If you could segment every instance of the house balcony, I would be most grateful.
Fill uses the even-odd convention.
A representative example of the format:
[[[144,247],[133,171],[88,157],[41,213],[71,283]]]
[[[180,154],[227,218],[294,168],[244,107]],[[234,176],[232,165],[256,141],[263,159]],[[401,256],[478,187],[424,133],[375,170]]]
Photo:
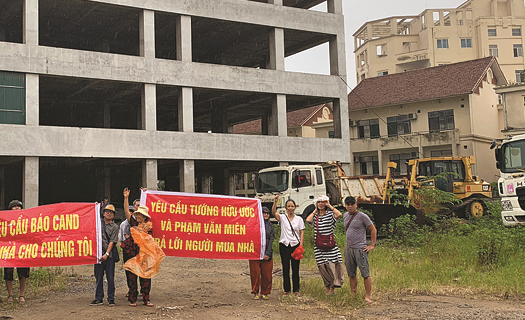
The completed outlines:
[[[350,144],[352,154],[353,153],[359,153],[380,150],[384,151],[389,150],[396,150],[410,148],[418,148],[421,150],[428,147],[445,146],[454,146],[459,145],[459,129],[447,130],[437,132],[417,132],[396,136],[389,137],[385,135],[378,138],[352,138]]]

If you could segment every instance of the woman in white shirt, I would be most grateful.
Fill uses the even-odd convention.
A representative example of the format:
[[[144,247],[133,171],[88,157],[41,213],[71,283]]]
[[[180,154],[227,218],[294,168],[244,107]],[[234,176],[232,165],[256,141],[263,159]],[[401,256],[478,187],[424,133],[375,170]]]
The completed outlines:
[[[304,230],[305,226],[302,218],[295,215],[296,204],[292,199],[286,200],[286,214],[277,214],[276,206],[279,198],[278,193],[275,197],[272,209],[272,213],[275,218],[281,225],[281,231],[279,247],[282,265],[283,275],[283,295],[287,295],[291,292],[290,277],[290,265],[291,263],[293,291],[295,295],[299,296],[300,284],[299,270],[300,260],[293,259],[292,254],[297,247],[303,245],[304,235]]]

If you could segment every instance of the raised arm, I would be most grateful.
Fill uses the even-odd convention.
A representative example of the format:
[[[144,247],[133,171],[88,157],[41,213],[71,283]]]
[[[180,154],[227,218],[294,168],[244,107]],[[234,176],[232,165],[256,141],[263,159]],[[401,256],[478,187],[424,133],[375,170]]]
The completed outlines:
[[[130,192],[128,188],[126,187],[123,192],[124,198],[124,203],[123,203],[125,215],[126,215],[126,220],[127,218],[128,222],[132,222],[130,220],[131,216],[131,212],[129,210],[129,196]]]
[[[310,224],[313,222],[313,218],[317,212],[317,206],[314,211],[308,215],[305,221]]]
[[[334,218],[337,219],[341,218],[342,217],[342,213],[339,210],[328,203],[328,208],[334,212]]]
[[[279,194],[276,194],[274,200],[274,202],[272,208],[272,214],[276,220],[280,223],[280,217],[277,213],[277,202],[279,198]]]

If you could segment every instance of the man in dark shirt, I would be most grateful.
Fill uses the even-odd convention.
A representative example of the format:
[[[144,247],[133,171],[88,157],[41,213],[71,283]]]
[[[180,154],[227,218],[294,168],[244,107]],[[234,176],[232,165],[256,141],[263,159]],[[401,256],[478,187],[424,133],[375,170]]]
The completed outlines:
[[[115,288],[114,281],[115,267],[115,263],[113,255],[112,248],[117,245],[119,228],[113,221],[115,214],[115,207],[109,203],[103,210],[104,219],[101,226],[102,238],[102,257],[98,258],[100,263],[94,265],[94,272],[96,280],[96,289],[95,300],[92,301],[90,305],[102,305],[104,296],[103,283],[104,274],[105,272],[108,285],[108,302],[109,306],[115,306],[114,300]]]

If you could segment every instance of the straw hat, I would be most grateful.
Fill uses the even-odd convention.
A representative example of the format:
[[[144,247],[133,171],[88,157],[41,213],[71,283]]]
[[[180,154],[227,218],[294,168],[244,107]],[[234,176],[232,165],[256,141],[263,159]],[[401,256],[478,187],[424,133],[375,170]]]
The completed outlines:
[[[135,214],[139,213],[148,218],[152,218],[151,217],[149,214],[149,208],[146,206],[139,206],[137,210],[134,212]]]
[[[113,214],[116,214],[116,211],[114,205],[110,204],[108,204],[103,210],[103,211],[107,210],[113,212]]]

